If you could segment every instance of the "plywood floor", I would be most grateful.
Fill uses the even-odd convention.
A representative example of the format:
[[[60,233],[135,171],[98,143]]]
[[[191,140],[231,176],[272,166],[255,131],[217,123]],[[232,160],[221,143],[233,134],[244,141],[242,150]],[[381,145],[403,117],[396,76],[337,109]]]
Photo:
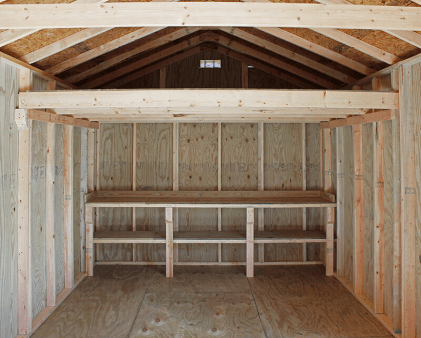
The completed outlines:
[[[31,338],[84,337],[160,337],[231,337],[274,338],[282,337],[391,338],[387,331],[337,280],[324,276],[324,268],[317,266],[257,267],[255,278],[247,279],[243,267],[197,267],[179,266],[174,268],[174,278],[165,278],[165,267],[129,266],[97,266],[93,277],[85,279],[34,334]]]

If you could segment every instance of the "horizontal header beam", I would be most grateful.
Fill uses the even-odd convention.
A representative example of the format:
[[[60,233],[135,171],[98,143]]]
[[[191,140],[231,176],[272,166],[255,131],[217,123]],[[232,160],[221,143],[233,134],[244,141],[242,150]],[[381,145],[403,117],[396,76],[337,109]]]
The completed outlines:
[[[32,4],[2,5],[0,13],[0,29],[34,29],[57,28],[132,27],[178,26],[221,27],[233,26],[242,27],[273,27],[330,28],[393,30],[410,30],[421,31],[421,8],[416,7],[344,5],[327,5],[300,3],[202,2],[135,2],[127,3],[49,4]]]
[[[227,108],[231,107],[267,109],[272,108],[361,108],[384,109],[398,109],[399,104],[398,100],[399,94],[392,92],[358,91],[312,90],[254,90],[250,89],[242,90],[231,89],[227,90],[209,89],[190,89],[182,90],[172,89],[168,90],[162,89],[150,90],[88,90],[28,92],[19,93],[19,108],[30,108],[34,109],[45,108],[76,108],[80,109],[93,108],[183,108],[202,107],[214,108],[223,107]]]
[[[34,120],[44,122],[59,124],[88,128],[89,129],[99,129],[99,122],[93,122],[86,120],[78,118],[74,118],[70,116],[65,116],[38,110],[32,109],[28,109],[26,112],[26,118],[29,120]]]

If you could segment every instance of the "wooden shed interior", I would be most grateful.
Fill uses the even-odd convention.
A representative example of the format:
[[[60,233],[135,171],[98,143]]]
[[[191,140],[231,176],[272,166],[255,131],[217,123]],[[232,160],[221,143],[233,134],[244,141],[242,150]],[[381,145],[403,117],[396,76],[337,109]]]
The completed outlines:
[[[421,57],[421,0],[398,0],[232,1],[228,2],[107,0],[0,0],[0,338],[30,337],[250,337],[421,338]]]

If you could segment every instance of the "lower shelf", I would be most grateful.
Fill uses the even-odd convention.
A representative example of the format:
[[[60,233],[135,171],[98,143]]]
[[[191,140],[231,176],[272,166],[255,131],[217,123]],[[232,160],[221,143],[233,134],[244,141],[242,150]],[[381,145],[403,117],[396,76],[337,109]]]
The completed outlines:
[[[311,231],[289,230],[284,230],[280,231],[254,231],[254,243],[322,243],[326,242],[326,235],[324,231]],[[173,233],[173,242],[176,243],[246,243],[246,236],[245,232],[235,231],[177,231]],[[166,243],[166,232],[142,231],[95,231],[94,236],[93,243]]]

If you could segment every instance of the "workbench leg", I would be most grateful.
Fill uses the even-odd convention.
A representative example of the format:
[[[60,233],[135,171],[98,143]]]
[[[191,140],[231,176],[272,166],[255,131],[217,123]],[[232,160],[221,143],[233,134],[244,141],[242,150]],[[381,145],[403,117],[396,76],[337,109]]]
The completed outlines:
[[[85,213],[86,236],[86,250],[85,254],[86,270],[87,276],[93,276],[94,257],[93,256],[93,234],[94,230],[93,223],[93,208],[86,204]]]
[[[166,277],[173,277],[173,208],[166,208],[165,216],[166,228]]]
[[[254,277],[254,208],[247,208],[246,241],[247,256],[246,263],[247,264],[246,269],[246,273],[247,277]]]
[[[325,245],[326,250],[325,254],[326,260],[326,276],[333,276],[334,270],[334,232],[335,214],[335,210],[332,206],[326,209],[326,229],[325,227],[326,235],[326,247]]]

